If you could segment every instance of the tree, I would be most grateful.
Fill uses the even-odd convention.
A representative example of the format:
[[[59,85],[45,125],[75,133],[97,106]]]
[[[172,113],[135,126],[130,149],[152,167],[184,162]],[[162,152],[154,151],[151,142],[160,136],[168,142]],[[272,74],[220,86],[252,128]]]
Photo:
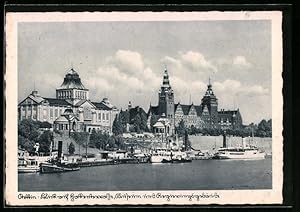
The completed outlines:
[[[39,127],[42,128],[51,128],[52,126],[52,124],[46,121],[42,122],[41,121]]]
[[[134,117],[133,124],[135,132],[140,133],[141,133],[142,130],[141,129],[142,118],[141,118],[140,114],[138,114]]]
[[[77,144],[82,145],[86,146],[84,145],[87,143],[88,135],[90,133],[86,132],[73,132],[72,131],[71,136]]]
[[[51,131],[47,130],[42,133],[38,139],[39,145],[40,145],[39,148],[39,152],[49,152],[50,150],[50,146],[52,141],[53,143],[53,133]]]
[[[33,152],[35,151],[34,146],[38,141],[38,139],[40,134],[39,129],[39,123],[35,121],[28,119],[24,119],[18,123],[18,147],[19,145],[22,149],[23,148],[29,152]]]
[[[123,127],[121,122],[120,115],[117,115],[114,120],[112,128],[112,132],[116,135],[119,135],[123,133]]]
[[[21,135],[18,135],[18,145],[22,148],[23,148],[29,152],[34,152],[35,150],[34,148],[35,142],[28,139]]]
[[[74,142],[71,142],[68,148],[68,150],[69,154],[73,155],[75,151],[75,147],[73,143]]]
[[[147,124],[147,115],[143,113],[140,113],[141,121],[140,128],[143,132],[148,131],[149,131]]]
[[[182,119],[179,123],[178,127],[176,127],[176,130],[179,137],[183,137],[185,134],[185,132],[186,128],[183,120]]]
[[[104,133],[100,131],[96,132],[97,131],[92,131],[91,135],[90,136],[89,146],[98,148],[99,149],[105,149],[108,142],[109,135],[106,133]]]
[[[267,121],[264,119],[258,124],[258,127],[257,132],[258,136],[262,137],[266,137],[268,133],[270,130],[270,126],[269,126]]]
[[[153,129],[153,125],[157,122],[158,118],[158,116],[152,115],[151,114],[150,121],[150,127],[152,131]]]
[[[108,146],[111,150],[112,149],[116,147],[115,137],[114,136],[110,136],[108,139]]]
[[[125,132],[127,131],[127,125],[129,122],[129,112],[127,111],[121,111],[119,114],[119,119],[121,123],[122,127],[122,131]]]
[[[38,140],[39,134],[40,134],[38,130],[39,130],[39,126],[38,123],[32,120],[28,119],[23,119],[25,120],[20,121],[18,125],[18,134],[32,141],[37,142]]]

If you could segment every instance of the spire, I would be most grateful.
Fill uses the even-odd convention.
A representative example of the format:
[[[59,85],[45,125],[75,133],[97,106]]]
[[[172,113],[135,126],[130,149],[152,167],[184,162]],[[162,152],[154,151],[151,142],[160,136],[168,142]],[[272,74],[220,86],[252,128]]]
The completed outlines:
[[[209,79],[207,87],[208,87],[206,92],[205,95],[206,96],[214,95],[212,88],[211,81],[211,79],[209,75]]]

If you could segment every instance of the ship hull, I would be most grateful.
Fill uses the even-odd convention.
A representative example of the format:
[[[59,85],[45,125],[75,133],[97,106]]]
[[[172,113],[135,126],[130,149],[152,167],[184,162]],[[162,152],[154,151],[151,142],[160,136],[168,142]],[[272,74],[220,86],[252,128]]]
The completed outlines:
[[[254,153],[229,153],[231,152],[227,153],[227,152],[222,154],[218,154],[214,157],[217,159],[245,159],[252,160],[250,159],[254,160],[265,159],[265,153],[255,152],[257,153],[252,152]]]
[[[18,167],[18,173],[34,173],[39,172],[40,168],[37,166],[33,167]]]
[[[68,166],[62,166],[54,164],[41,164],[40,167],[40,172],[43,173],[55,173],[64,172],[73,171],[77,171],[81,168],[80,167],[76,165]]]

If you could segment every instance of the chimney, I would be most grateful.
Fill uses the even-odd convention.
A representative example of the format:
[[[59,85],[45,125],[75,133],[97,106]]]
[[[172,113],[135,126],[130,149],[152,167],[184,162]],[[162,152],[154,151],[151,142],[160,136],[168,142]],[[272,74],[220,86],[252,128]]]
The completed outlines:
[[[34,90],[33,92],[32,90],[32,94],[34,97],[38,96],[38,91]]]
[[[224,131],[223,134],[223,148],[226,148],[227,144],[226,146],[226,131]]]

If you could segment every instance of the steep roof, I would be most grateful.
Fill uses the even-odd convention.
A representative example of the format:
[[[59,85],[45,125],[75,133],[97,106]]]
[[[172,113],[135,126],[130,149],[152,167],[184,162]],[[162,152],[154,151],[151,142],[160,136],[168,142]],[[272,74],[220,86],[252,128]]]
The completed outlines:
[[[192,105],[186,105],[178,103],[179,104],[174,104],[175,112],[176,112],[178,106],[180,105],[182,109],[184,115],[188,115],[190,110],[192,106]],[[202,109],[201,105],[193,105],[196,111],[197,115],[200,116],[202,111]]]
[[[144,116],[147,117],[147,114],[144,110],[144,109],[138,106],[137,106],[134,108],[129,109],[129,119],[130,121],[135,118],[136,115],[139,114]]]
[[[37,91],[31,91],[33,92],[18,104],[19,105],[20,105],[24,103],[25,103],[25,102],[28,98],[35,102],[35,103],[39,104],[44,101],[44,98],[39,95]]]
[[[227,118],[231,118],[235,116],[239,113],[239,110],[220,110],[222,111],[218,111],[218,115],[219,119],[223,118],[221,119]]]
[[[198,116],[200,116],[202,112],[202,108],[201,105],[196,105],[194,106]]]
[[[60,106],[60,105],[63,106],[67,106],[71,105],[70,103],[63,99],[49,98],[43,97],[43,99],[45,99],[50,105],[57,106],[55,105]]]
[[[91,103],[95,105],[97,109],[104,110],[111,110],[113,109],[102,102],[93,102]]]
[[[148,113],[148,115],[151,113],[155,115],[159,115],[159,107],[157,106],[150,106]]]

